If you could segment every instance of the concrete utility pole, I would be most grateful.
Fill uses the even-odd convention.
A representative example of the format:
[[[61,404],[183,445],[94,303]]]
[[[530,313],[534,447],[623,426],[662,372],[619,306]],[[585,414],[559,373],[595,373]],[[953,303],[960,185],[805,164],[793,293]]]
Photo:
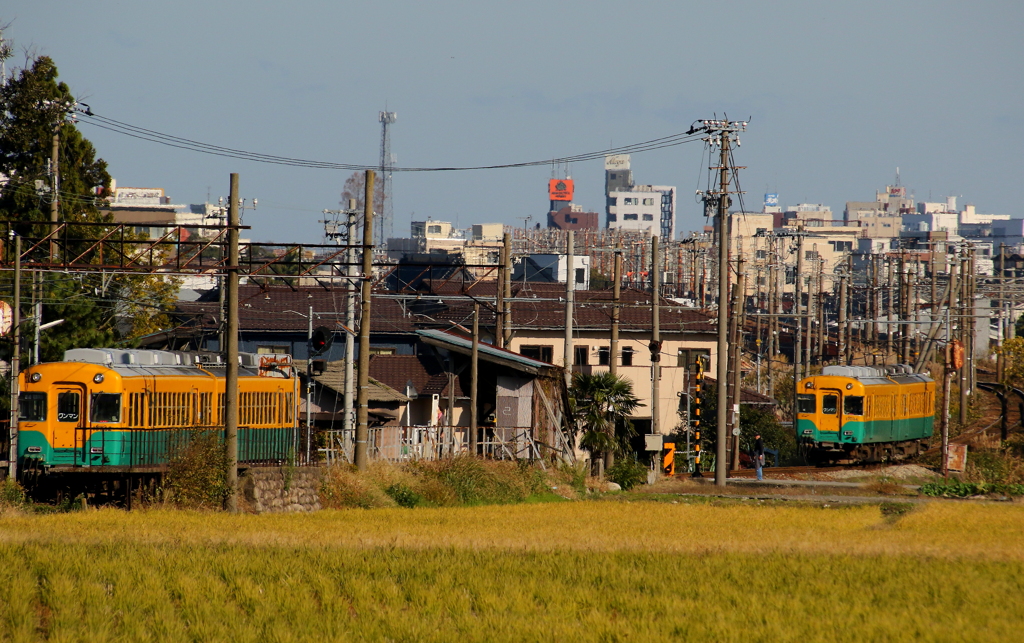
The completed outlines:
[[[373,242],[373,211],[375,174],[373,170],[365,170],[364,216],[361,294],[361,312],[359,334],[359,356],[357,403],[357,422],[354,453],[354,458],[357,469],[363,471],[368,468],[368,412],[371,300],[372,264],[374,247]]]
[[[622,271],[623,267],[622,246],[621,241],[616,242],[613,271],[613,297],[609,359],[609,370],[612,375],[617,375],[618,365],[620,309]]]
[[[998,295],[997,299],[998,305],[998,331],[997,335],[998,347],[1001,349],[1004,344],[1006,332],[1005,307],[1005,245],[1000,242],[999,251],[999,262]],[[1000,349],[997,358],[997,381],[1002,383],[1005,375],[1005,356]]]
[[[505,272],[506,260],[506,247],[504,243],[502,247],[499,251],[499,263],[497,273],[496,290],[494,314],[495,323],[494,328],[494,345],[499,348],[505,348],[504,335],[504,283],[510,276]]]
[[[228,218],[228,263],[225,280],[226,290],[226,361],[225,384],[225,443],[227,463],[227,479],[228,493],[226,503],[226,510],[235,514],[238,510],[237,502],[238,490],[238,442],[237,438],[239,401],[238,383],[239,369],[239,357],[238,334],[239,327],[238,304],[239,240],[239,175],[231,172],[230,179]]]
[[[837,361],[841,364],[849,364],[846,360],[846,350],[845,337],[847,330],[848,320],[847,313],[848,303],[847,282],[848,276],[845,272],[840,275],[839,294],[839,303],[837,333]]]
[[[505,265],[505,272],[506,278],[503,284],[503,300],[504,308],[497,312],[503,317],[503,332],[504,336],[503,340],[502,347],[508,349],[511,342],[512,336],[512,295],[511,297],[512,267],[513,260],[512,253],[512,241],[510,233],[504,233],[503,238],[503,245]]]
[[[660,367],[661,351],[660,328],[660,291],[661,283],[660,274],[661,270],[660,259],[659,237],[655,235],[652,239],[652,339],[650,346],[652,393],[652,399],[651,410],[652,414],[651,433],[657,435],[661,433],[660,420]]]
[[[18,447],[19,431],[18,423],[19,419],[19,382],[21,338],[20,322],[21,290],[21,265],[22,243],[21,237],[12,231],[15,243],[15,261],[12,324],[11,328],[13,344],[10,374],[10,405],[11,409],[9,429],[8,477],[12,480],[17,480]]]
[[[740,439],[739,435],[742,382],[742,356],[745,301],[745,284],[744,261],[740,257],[737,262],[737,282],[734,287],[736,295],[735,300],[735,308],[732,315],[735,320],[735,325],[733,367],[732,406],[732,425],[733,433],[731,437],[732,451],[732,469],[737,471],[740,467]]]
[[[567,233],[567,254],[565,328],[563,360],[565,371],[565,383],[567,388],[571,387],[572,379],[573,351],[573,324],[575,289],[574,266],[574,232],[570,229]]]
[[[55,128],[52,140],[51,162],[52,184],[50,218],[51,224],[50,231],[51,235],[50,246],[50,263],[56,263],[57,259],[57,243],[55,235],[59,221],[59,191],[60,187],[59,162],[59,139],[60,123],[58,123]]]
[[[479,358],[478,354],[479,340],[479,319],[480,303],[474,300],[473,307],[472,341],[471,356],[470,409],[470,425],[469,448],[470,454],[474,456],[479,455],[478,414],[478,383],[479,375],[478,364]]]
[[[311,455],[312,431],[312,403],[314,391],[313,378],[313,359],[312,348],[313,326],[313,317],[314,313],[312,304],[308,307],[307,328],[306,392],[306,462],[309,463]]]
[[[354,337],[351,331],[355,328],[355,298],[354,294],[356,250],[354,246],[356,237],[356,199],[350,198],[348,203],[347,216],[347,239],[346,264],[345,271],[348,278],[346,282],[346,319],[347,331],[345,335],[345,371],[344,394],[344,417],[343,422],[344,440],[353,439],[354,417],[353,399],[354,395],[354,370],[355,348]]]
[[[728,344],[729,284],[729,251],[730,233],[729,210],[729,169],[730,131],[721,131],[717,138],[720,149],[719,167],[718,214],[719,253],[718,278],[719,291],[718,295],[717,390],[717,416],[715,481],[717,486],[726,486],[728,464],[726,457],[727,436],[726,432],[728,405],[727,387],[729,364]]]
[[[794,299],[793,310],[795,321],[795,331],[793,343],[794,367],[794,388],[802,378],[802,371],[801,358],[803,343],[802,308],[802,279],[804,267],[803,228],[798,226],[796,271],[794,275]],[[796,397],[794,393],[794,406],[796,402]],[[794,420],[796,412],[794,407]]]

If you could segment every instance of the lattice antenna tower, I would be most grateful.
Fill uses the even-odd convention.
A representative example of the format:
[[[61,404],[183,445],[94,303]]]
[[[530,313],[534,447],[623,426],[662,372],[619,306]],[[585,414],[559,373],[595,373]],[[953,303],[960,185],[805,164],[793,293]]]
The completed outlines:
[[[397,112],[381,111],[378,119],[381,125],[380,165],[379,170],[382,192],[382,210],[378,215],[379,224],[376,228],[376,245],[382,246],[389,237],[393,236],[392,177],[392,172],[394,165],[394,158],[390,150],[390,126],[397,121]]]

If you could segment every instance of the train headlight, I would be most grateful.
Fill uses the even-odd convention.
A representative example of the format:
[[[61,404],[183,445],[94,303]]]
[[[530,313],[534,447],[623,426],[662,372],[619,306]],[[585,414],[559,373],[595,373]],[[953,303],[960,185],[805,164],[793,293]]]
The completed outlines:
[[[35,372],[31,374],[30,379],[31,382],[35,383],[39,382],[42,378],[41,373]]]
[[[805,388],[809,389],[813,388],[813,382],[809,381],[805,383]]]
[[[849,390],[853,389],[852,388],[852,383],[847,383],[846,385],[846,389]]]
[[[102,383],[104,380],[104,375],[101,373],[97,373],[93,378],[93,382],[97,384]]]

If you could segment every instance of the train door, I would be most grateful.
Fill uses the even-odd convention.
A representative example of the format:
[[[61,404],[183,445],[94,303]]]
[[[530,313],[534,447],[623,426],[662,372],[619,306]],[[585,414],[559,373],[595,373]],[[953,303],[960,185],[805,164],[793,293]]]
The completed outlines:
[[[839,435],[841,423],[840,411],[841,407],[841,393],[839,390],[823,389],[821,395],[821,407],[820,414],[821,422],[818,430],[822,432],[836,433],[837,439]]]
[[[57,385],[56,390],[56,407],[54,437],[54,447],[59,448],[74,448],[74,465],[88,464],[88,459],[84,451],[86,447],[85,442],[85,421],[84,408],[85,392],[83,387],[74,385]]]

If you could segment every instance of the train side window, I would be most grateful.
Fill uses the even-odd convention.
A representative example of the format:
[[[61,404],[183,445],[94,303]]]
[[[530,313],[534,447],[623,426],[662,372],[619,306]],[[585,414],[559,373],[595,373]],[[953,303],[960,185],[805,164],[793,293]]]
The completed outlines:
[[[46,414],[47,398],[46,393],[32,392],[27,392],[19,394],[19,420],[33,422],[41,422],[46,420]]]
[[[822,396],[822,413],[825,414],[835,415],[838,411],[838,395],[827,394]]]
[[[116,423],[120,421],[121,401],[121,394],[99,393],[93,393],[91,401],[91,421],[95,423]]]
[[[815,413],[816,411],[815,395],[797,395],[797,413]]]
[[[59,422],[79,422],[80,397],[79,393],[71,391],[58,392],[57,409]]]
[[[855,415],[859,416],[864,415],[864,396],[844,396],[844,414],[851,415]]]

